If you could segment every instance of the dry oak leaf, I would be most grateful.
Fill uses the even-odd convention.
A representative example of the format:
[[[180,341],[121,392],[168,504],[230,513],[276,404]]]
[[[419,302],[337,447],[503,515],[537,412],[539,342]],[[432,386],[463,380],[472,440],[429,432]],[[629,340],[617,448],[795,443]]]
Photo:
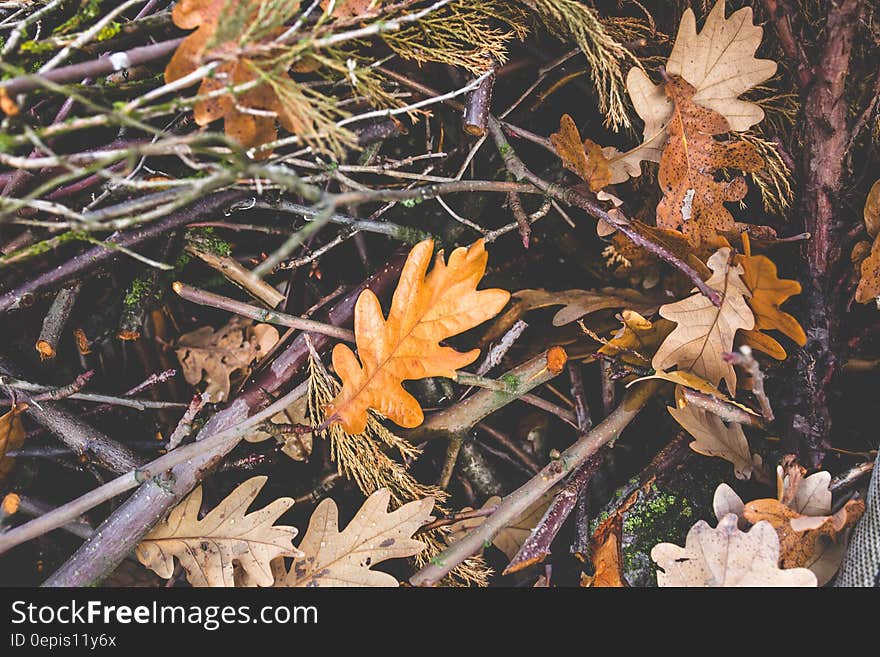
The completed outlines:
[[[280,559],[272,563],[276,578],[275,585],[282,587],[397,587],[399,582],[389,574],[371,570],[372,566],[389,559],[413,556],[425,549],[425,544],[411,537],[423,525],[432,520],[431,512],[435,501],[430,497],[407,503],[389,514],[387,510],[391,495],[387,489],[380,489],[369,496],[347,527],[341,533],[338,528],[338,510],[334,501],[328,497],[317,506],[311,517],[308,529],[299,547],[304,556],[295,558],[288,571]]]
[[[683,15],[674,46],[665,68],[668,75],[680,76],[695,88],[693,101],[722,115],[733,131],[743,132],[763,120],[764,112],[757,104],[738,99],[740,95],[775,75],[777,64],[771,60],[757,59],[755,53],[762,40],[763,28],[753,24],[753,13],[751,7],[744,7],[725,18],[726,9],[724,0],[719,0],[710,12],[701,31],[697,33],[695,13],[689,8]],[[659,162],[666,137],[666,126],[672,116],[673,106],[664,92],[663,85],[654,85],[643,70],[634,67],[627,74],[627,88],[635,109],[645,123],[643,143],[627,153],[606,154],[611,160],[612,184],[640,175],[640,161]]]
[[[202,78],[197,95],[203,96],[260,79],[259,65],[253,58],[244,56],[238,38],[229,36],[224,42],[215,43],[218,30],[230,3],[224,0],[181,0],[173,7],[172,16],[174,24],[181,29],[198,29],[185,38],[172,57],[165,70],[165,82],[171,83],[191,74],[205,64],[209,56],[222,60],[212,75]],[[247,149],[274,141],[277,135],[276,119],[291,133],[300,134],[310,129],[306,121],[284,105],[272,85],[264,80],[252,88],[237,95],[227,92],[199,100],[194,104],[194,115],[197,125],[204,126],[222,118],[226,135]],[[244,0],[233,5],[236,11],[249,17],[246,23],[252,23],[263,8],[264,0]],[[287,70],[274,72],[280,79],[289,78]],[[272,153],[266,149],[255,156],[259,159],[267,157]]]
[[[819,471],[807,477],[802,476],[806,473],[806,469],[795,463],[786,469],[783,465],[777,466],[777,477],[778,499],[784,504],[801,515],[812,516],[821,516],[830,514],[832,506],[832,493],[829,487],[832,479],[831,474],[826,471]]]
[[[803,515],[778,500],[767,498],[746,503],[742,515],[751,523],[766,521],[777,531],[780,545],[780,565],[784,568],[808,567],[816,576],[820,586],[831,580],[838,569],[845,553],[846,545],[844,539],[848,530],[854,526],[866,509],[864,501],[856,499],[850,500],[837,512],[832,515],[813,516]]]
[[[864,218],[867,231],[874,240],[870,253],[862,262],[860,270],[861,275],[854,299],[859,303],[867,303],[873,299],[880,297],[880,240],[878,236],[880,229],[880,179],[873,184],[867,198],[864,210]]]
[[[736,392],[736,374],[732,365],[723,359],[721,355],[732,351],[734,337],[737,330],[754,328],[754,316],[745,299],[750,293],[741,278],[742,267],[731,263],[731,249],[726,247],[719,250],[709,258],[707,263],[713,274],[706,282],[709,287],[719,292],[722,298],[720,307],[716,307],[704,296],[698,292],[678,302],[661,306],[659,313],[663,317],[678,324],[661,345],[652,360],[652,367],[657,370],[668,370],[675,365],[680,370],[689,371],[717,386],[723,378],[726,382],[729,393],[734,396]]]
[[[348,434],[362,433],[366,427],[368,409],[372,408],[402,427],[416,427],[423,422],[423,412],[416,399],[401,386],[402,381],[432,377],[454,378],[457,370],[473,362],[479,356],[479,348],[464,353],[440,345],[441,341],[470,329],[495,316],[509,300],[510,293],[499,289],[476,290],[489,259],[483,241],[479,240],[467,248],[457,248],[451,253],[447,265],[440,251],[431,271],[426,274],[433,251],[433,240],[425,240],[414,246],[404,265],[387,320],[383,314],[378,298],[371,290],[363,290],[356,303],[354,325],[359,360],[347,345],[337,344],[332,353],[333,366],[343,383],[341,391],[325,410],[328,423],[339,422]]]
[[[727,404],[731,404],[756,417],[760,417],[760,414],[747,406],[730,398],[715,386],[698,376],[690,372],[682,371],[678,371],[666,372],[662,370],[657,370],[654,374],[637,379],[629,383],[628,387],[640,381],[652,379],[659,379],[674,383],[678,386],[683,386],[716,398]]]
[[[801,293],[801,285],[795,280],[779,278],[776,265],[770,258],[762,255],[751,255],[746,245],[747,253],[736,257],[736,262],[743,267],[743,281],[751,292],[748,303],[755,316],[755,325],[753,330],[743,332],[742,336],[747,344],[779,360],[786,359],[786,351],[775,339],[763,334],[756,335],[759,331],[777,330],[783,333],[801,347],[805,345],[807,340],[804,330],[795,318],[790,314],[780,310],[780,305],[792,296]],[[748,238],[744,238],[744,243],[748,246]]]
[[[576,126],[570,115],[566,114],[561,117],[559,132],[550,135],[550,141],[565,167],[576,174],[589,185],[591,191],[596,192],[609,184],[611,180],[611,173],[608,161],[603,154],[601,147],[591,140],[587,139],[582,142]]]
[[[533,310],[558,305],[566,306],[554,315],[552,322],[554,326],[563,326],[585,316],[601,310],[616,308],[634,308],[646,314],[655,312],[659,306],[659,300],[629,289],[607,287],[594,290],[585,290],[575,289],[559,291],[549,291],[541,289],[526,289],[513,293],[512,297],[514,302],[525,310]]]
[[[11,471],[14,464],[14,458],[6,456],[7,452],[21,448],[25,440],[25,433],[23,424],[20,415],[28,408],[28,404],[18,403],[11,407],[9,411],[0,417],[0,481]]]
[[[737,516],[731,513],[722,518],[714,529],[702,520],[695,524],[687,534],[685,548],[669,543],[658,544],[651,550],[651,558],[662,569],[657,572],[658,586],[663,587],[817,587],[816,575],[804,568],[780,569],[778,565],[780,547],[778,537],[769,523],[760,522],[745,533],[737,529]]]
[[[718,244],[718,231],[729,231],[735,228],[735,220],[723,203],[743,200],[747,192],[747,185],[742,177],[718,181],[715,174],[722,169],[735,168],[745,172],[755,172],[765,165],[756,147],[745,141],[718,141],[713,137],[731,130],[723,115],[693,102],[694,87],[681,78],[671,78],[666,84],[666,92],[674,105],[673,115],[667,127],[668,139],[661,158],[658,179],[663,196],[656,209],[657,227],[681,230],[693,245]]]
[[[180,336],[175,352],[182,367],[182,372],[188,384],[197,385],[203,380],[206,384],[206,392],[210,402],[215,403],[227,400],[230,392],[230,377],[234,372],[248,369],[253,361],[268,353],[279,339],[278,330],[267,324],[255,324],[250,320],[235,316],[224,326],[216,330],[206,326]]]
[[[642,366],[649,366],[651,361],[647,360],[652,357],[661,344],[675,327],[674,323],[662,318],[652,322],[633,310],[624,310],[621,315],[623,327],[597,351],[601,354],[616,358],[633,365]]]
[[[864,221],[868,235],[872,238],[876,238],[880,231],[880,178],[872,186],[866,198],[864,210]]]
[[[708,456],[720,457],[733,464],[735,476],[739,479],[749,479],[755,467],[761,466],[762,461],[760,456],[751,454],[747,440],[740,424],[736,423],[725,424],[717,415],[688,404],[682,408],[666,407],[673,417],[695,440],[689,445],[695,452]]]
[[[137,547],[136,554],[140,562],[164,578],[171,578],[173,571],[173,558],[177,557],[191,584],[197,587],[234,587],[234,561],[239,565],[249,583],[259,586],[271,586],[274,581],[270,562],[278,556],[294,556],[299,553],[291,544],[297,533],[295,527],[274,525],[275,521],[293,505],[294,499],[280,498],[258,510],[246,513],[268,479],[263,475],[247,480],[236,488],[200,521],[199,514],[202,501],[202,490],[200,486],[171,511],[167,519],[154,528]]]

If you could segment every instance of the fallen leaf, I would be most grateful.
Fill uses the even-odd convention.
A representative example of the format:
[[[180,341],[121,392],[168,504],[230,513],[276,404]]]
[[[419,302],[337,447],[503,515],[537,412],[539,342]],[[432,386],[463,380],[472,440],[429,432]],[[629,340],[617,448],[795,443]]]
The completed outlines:
[[[716,398],[727,404],[731,404],[756,417],[760,417],[760,414],[747,406],[732,399],[712,384],[698,376],[690,372],[676,370],[671,372],[666,372],[662,370],[657,370],[653,375],[642,377],[629,383],[628,386],[640,381],[652,379],[658,379],[668,381],[691,389]]]
[[[750,293],[741,278],[742,266],[730,263],[731,249],[726,247],[713,254],[707,264],[714,274],[705,282],[709,287],[719,292],[722,298],[720,307],[716,307],[704,296],[698,292],[689,297],[674,303],[661,306],[659,312],[661,316],[677,323],[676,327],[663,342],[652,360],[652,366],[658,370],[667,370],[676,365],[679,370],[690,371],[717,386],[723,378],[731,395],[736,395],[736,374],[732,365],[723,359],[721,355],[732,351],[734,336],[737,330],[744,329],[749,330],[754,327],[754,316],[745,299]]]
[[[753,13],[750,7],[741,8],[726,18],[725,0],[719,0],[710,12],[701,31],[697,33],[695,13],[689,9],[683,14],[674,46],[665,68],[668,75],[681,77],[695,88],[693,101],[718,113],[725,118],[732,131],[742,132],[763,120],[764,112],[757,104],[739,99],[741,95],[775,75],[777,64],[771,60],[757,59],[755,55],[763,37],[763,28],[753,24]],[[666,126],[673,114],[673,106],[664,92],[663,85],[655,85],[642,69],[634,67],[627,74],[627,88],[635,109],[645,123],[642,144],[627,153],[605,152],[611,161],[612,185],[641,174],[640,161],[659,162],[666,137]]]
[[[777,531],[780,545],[780,566],[784,568],[805,567],[814,572],[820,586],[830,581],[838,570],[846,549],[844,538],[848,530],[854,526],[865,510],[864,501],[855,499],[850,500],[834,515],[814,516],[803,515],[776,499],[761,499],[747,503],[742,514],[751,523],[766,521]]]
[[[673,418],[696,440],[689,445],[695,452],[708,456],[720,457],[732,463],[736,477],[740,479],[747,479],[751,477],[753,469],[761,464],[761,457],[750,453],[749,445],[740,424],[734,422],[727,425],[716,415],[689,404],[682,408],[667,407]]]
[[[803,479],[802,475],[805,471],[801,466],[796,466],[802,473],[796,478],[791,474],[784,474],[781,478],[781,489],[779,493],[779,500],[788,507],[800,514],[808,516],[820,516],[829,514],[832,507],[832,493],[829,487],[832,479],[831,474],[826,471],[819,471]],[[781,466],[777,469],[781,470]]]
[[[660,345],[674,328],[674,323],[662,318],[652,322],[633,310],[624,310],[621,316],[623,326],[615,335],[598,350],[599,353],[622,360],[630,364],[640,366],[649,366],[651,361],[647,360],[652,357]]]
[[[11,407],[9,411],[0,417],[0,480],[6,477],[13,467],[15,459],[6,455],[7,451],[17,450],[23,446],[25,438],[25,432],[20,415],[28,408],[28,404],[18,403]]]
[[[592,561],[594,568],[594,573],[587,586],[594,588],[617,588],[629,586],[625,578],[622,565],[623,561],[621,544],[622,520],[617,524],[614,531],[609,531],[597,539],[592,551]]]
[[[230,377],[235,372],[247,370],[254,361],[269,352],[279,339],[278,330],[268,324],[255,324],[250,320],[235,316],[224,326],[216,330],[206,326],[180,336],[175,352],[182,367],[182,372],[187,382],[195,386],[204,380],[209,401],[213,403],[227,400],[230,392]]]
[[[203,518],[199,521],[199,513],[202,501],[202,490],[199,486],[141,541],[136,550],[136,555],[141,563],[166,579],[172,577],[174,556],[178,558],[192,586],[234,586],[233,567],[235,561],[247,575],[249,583],[259,586],[271,586],[274,582],[270,562],[278,556],[299,554],[291,544],[298,531],[293,527],[272,524],[293,505],[294,499],[280,498],[263,508],[246,514],[248,507],[252,504],[267,480],[266,476],[257,476],[241,484]]]
[[[237,33],[229,28],[239,22],[250,27],[248,35],[259,33],[257,40],[269,41],[283,31],[283,26],[265,33],[254,29],[259,17],[267,18],[262,0],[247,0],[231,4],[222,0],[182,0],[175,4],[172,14],[173,23],[183,30],[195,29],[178,47],[165,69],[165,82],[171,83],[192,74],[214,56],[222,61],[212,74],[201,79],[198,96],[214,95],[197,101],[193,107],[197,125],[204,126],[223,118],[226,135],[247,149],[274,141],[277,135],[276,120],[295,135],[307,132],[311,127],[307,119],[290,104],[280,98],[277,91],[285,82],[294,83],[284,67],[272,72],[278,82],[273,86],[260,71],[263,64],[257,57],[259,48],[246,48],[244,29]],[[256,86],[236,95],[222,90],[257,81]],[[285,14],[292,16],[298,8],[298,3],[287,3]],[[258,159],[268,157],[271,152],[267,150],[257,155]]]
[[[749,523],[743,518],[744,503],[737,493],[726,483],[721,483],[716,489],[713,498],[713,511],[717,520],[720,520],[729,514],[733,514],[737,516],[739,529],[747,530]]]
[[[405,263],[386,321],[377,296],[370,290],[363,290],[356,303],[354,327],[359,358],[345,344],[336,344],[332,354],[333,365],[344,386],[326,410],[328,422],[339,422],[348,434],[362,433],[366,426],[368,409],[373,408],[399,425],[408,428],[418,426],[423,420],[423,412],[416,399],[401,386],[402,381],[438,376],[454,378],[456,370],[473,362],[479,355],[478,348],[464,353],[440,345],[440,341],[475,327],[498,313],[509,300],[509,292],[498,289],[475,290],[485,271],[488,257],[482,239],[467,248],[457,248],[450,255],[448,265],[440,252],[432,270],[426,275],[433,250],[433,240],[425,240],[414,246]]]
[[[651,557],[659,567],[657,578],[659,587],[813,587],[817,585],[816,575],[804,568],[780,569],[778,565],[780,547],[777,535],[770,523],[760,522],[745,533],[737,529],[737,516],[731,513],[722,518],[714,529],[702,520],[695,524],[687,534],[685,548],[669,543],[658,544],[651,550]]]
[[[705,244],[718,245],[718,231],[729,231],[735,227],[735,220],[723,203],[741,201],[748,191],[744,178],[738,177],[729,180],[716,180],[717,174],[723,169],[733,168],[746,172],[761,170],[764,164],[756,146],[745,141],[718,141],[713,137],[729,131],[730,126],[722,115],[694,102],[694,87],[681,78],[671,78],[664,89],[676,108],[667,127],[668,139],[661,158],[658,181],[664,196],[656,209],[657,227],[681,230],[694,246]]]
[[[399,582],[392,576],[371,568],[388,559],[413,556],[425,549],[425,544],[411,537],[423,525],[433,519],[430,514],[435,502],[431,497],[407,503],[390,513],[386,512],[391,496],[387,489],[380,489],[370,495],[344,530],[340,532],[338,528],[338,510],[335,502],[329,498],[324,499],[316,508],[311,517],[308,529],[299,547],[304,556],[295,558],[288,571],[278,559],[273,565],[276,586],[287,587],[397,587]]]
[[[594,290],[584,290],[574,289],[555,292],[539,289],[527,289],[516,292],[512,295],[514,302],[522,304],[524,312],[563,304],[565,307],[556,313],[552,320],[553,326],[563,326],[587,315],[606,309],[630,307],[647,314],[656,311],[659,305],[657,300],[634,290],[606,287]]]
[[[792,315],[780,310],[780,305],[792,296],[801,293],[801,286],[797,281],[779,278],[776,265],[770,258],[762,255],[752,255],[748,252],[744,255],[738,255],[735,261],[743,267],[742,280],[751,292],[748,303],[754,314],[755,320],[754,330],[743,332],[747,343],[780,360],[786,359],[785,349],[769,336],[763,338],[770,341],[770,349],[761,339],[753,340],[753,334],[758,331],[777,330],[783,333],[800,346],[804,346],[807,340],[806,335],[798,322]],[[748,238],[744,242],[748,246]]]
[[[863,215],[866,228],[868,235],[872,238],[876,238],[880,231],[880,178],[872,186],[866,198]]]
[[[506,555],[509,561],[513,559],[526,540],[540,521],[555,497],[560,488],[556,486],[543,494],[533,503],[517,518],[513,522],[503,529],[493,538],[492,543]],[[494,499],[496,504],[500,503],[501,498],[489,498]]]
[[[608,161],[605,157],[600,146],[591,140],[587,139],[582,142],[578,131],[573,119],[566,113],[561,117],[559,132],[551,134],[550,141],[565,167],[576,174],[587,183],[592,191],[597,192],[610,183],[611,173]]]

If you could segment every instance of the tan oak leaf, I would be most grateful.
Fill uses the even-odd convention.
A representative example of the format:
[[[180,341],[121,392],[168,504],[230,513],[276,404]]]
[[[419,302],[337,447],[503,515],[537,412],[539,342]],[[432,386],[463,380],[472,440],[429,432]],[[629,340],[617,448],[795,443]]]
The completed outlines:
[[[681,408],[668,407],[670,415],[696,440],[689,445],[695,452],[708,456],[720,457],[733,464],[736,477],[740,479],[750,478],[754,468],[762,463],[761,456],[751,454],[747,440],[740,424],[736,423],[725,424],[717,415],[689,404]]]
[[[396,587],[399,583],[392,575],[371,569],[376,565],[389,559],[413,556],[426,548],[425,544],[411,537],[423,525],[432,520],[431,512],[435,501],[430,497],[407,503],[391,513],[387,511],[391,495],[387,489],[380,489],[370,495],[344,530],[339,531],[337,505],[331,498],[324,499],[316,508],[311,517],[308,529],[298,548],[304,555],[294,559],[288,571],[278,559],[273,565],[276,587]]]
[[[723,378],[726,382],[730,395],[736,395],[736,374],[732,365],[723,359],[721,355],[732,351],[734,337],[737,330],[754,328],[754,316],[746,301],[750,293],[741,278],[743,267],[731,263],[731,248],[724,247],[713,254],[707,263],[713,274],[706,282],[709,287],[719,292],[722,298],[720,307],[715,307],[710,300],[698,292],[678,302],[661,306],[659,311],[661,316],[677,324],[652,358],[652,366],[658,370],[668,370],[675,366],[680,370],[690,371],[717,387]]]
[[[651,557],[660,569],[657,574],[659,587],[816,587],[816,576],[806,568],[780,569],[778,565],[780,548],[777,534],[768,522],[760,522],[745,533],[737,528],[737,516],[732,513],[723,517],[715,529],[702,520],[695,524],[687,534],[685,548],[669,543],[658,544],[651,550]]]
[[[268,479],[264,475],[249,479],[241,484],[203,518],[198,519],[202,501],[202,490],[199,486],[183,501],[172,510],[167,518],[146,535],[136,549],[136,555],[141,563],[166,579],[172,577],[174,556],[178,559],[192,585],[198,587],[231,587],[235,584],[234,567],[236,563],[245,574],[247,583],[258,586],[271,586],[274,580],[270,563],[275,557],[299,554],[291,544],[298,531],[293,527],[273,524],[295,503],[291,498],[280,498],[258,510],[246,513]]]

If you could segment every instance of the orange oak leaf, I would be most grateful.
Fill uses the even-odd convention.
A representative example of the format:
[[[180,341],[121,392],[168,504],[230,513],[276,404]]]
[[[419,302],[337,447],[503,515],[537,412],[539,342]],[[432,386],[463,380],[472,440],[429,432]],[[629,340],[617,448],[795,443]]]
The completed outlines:
[[[694,87],[682,78],[673,77],[666,84],[666,93],[674,106],[673,115],[667,127],[669,137],[660,160],[659,183],[664,196],[657,208],[657,227],[671,229],[681,229],[692,245],[715,244],[718,231],[728,231],[734,228],[735,220],[723,203],[743,200],[747,191],[745,180],[741,177],[720,181],[716,180],[716,174],[720,169],[733,168],[746,172],[753,172],[763,168],[763,161],[755,146],[744,141],[718,141],[713,137],[730,131],[730,127],[724,116],[693,101]]]
[[[245,56],[243,47],[235,36],[228,35],[218,38],[218,29],[222,21],[231,18],[224,13],[230,9],[230,3],[219,0],[181,0],[174,6],[172,17],[174,24],[181,29],[197,29],[185,38],[172,57],[165,70],[165,81],[171,83],[193,73],[211,58],[221,61],[213,74],[202,79],[198,92],[199,96],[217,93],[212,97],[199,99],[194,106],[194,116],[198,125],[203,126],[222,118],[226,135],[247,149],[272,142],[277,136],[276,119],[291,133],[302,133],[308,129],[307,122],[290,107],[283,103],[272,84],[264,79],[253,87],[239,94],[221,93],[225,89],[256,81],[261,77],[259,65],[252,56]],[[250,26],[256,18],[263,4],[262,0],[243,0],[232,5],[238,18]],[[290,80],[285,69],[274,73],[279,78]],[[271,152],[266,150],[255,155],[259,159],[268,157]],[[277,36],[277,31],[263,36],[267,38]]]
[[[413,247],[404,266],[387,320],[383,314],[378,298],[370,289],[362,292],[356,304],[354,325],[358,357],[347,345],[337,344],[332,353],[333,365],[343,384],[341,391],[326,409],[328,423],[339,422],[347,433],[356,434],[365,430],[370,407],[403,427],[416,427],[423,421],[423,413],[416,399],[401,386],[402,381],[440,376],[452,378],[457,370],[473,362],[479,354],[478,348],[464,353],[439,345],[442,340],[466,331],[495,316],[509,300],[510,293],[499,289],[476,290],[477,286],[485,271],[488,255],[481,239],[469,247],[454,249],[447,264],[440,252],[431,271],[426,274],[433,252],[433,240],[425,240]]]
[[[774,339],[758,332],[766,330],[778,330],[790,338],[800,346],[805,346],[807,339],[804,330],[795,318],[778,307],[789,298],[801,292],[801,285],[795,280],[779,278],[776,265],[770,258],[762,255],[750,255],[748,236],[743,235],[746,254],[737,256],[735,261],[743,267],[743,281],[752,293],[748,303],[755,316],[755,325],[753,330],[743,331],[743,337],[747,344],[779,360],[783,360],[787,357],[784,348]]]
[[[573,120],[568,114],[561,116],[559,132],[551,134],[550,141],[566,168],[575,173],[587,183],[592,191],[599,191],[611,182],[611,172],[608,161],[602,151],[602,147],[591,140],[587,139],[582,142],[576,126]]]

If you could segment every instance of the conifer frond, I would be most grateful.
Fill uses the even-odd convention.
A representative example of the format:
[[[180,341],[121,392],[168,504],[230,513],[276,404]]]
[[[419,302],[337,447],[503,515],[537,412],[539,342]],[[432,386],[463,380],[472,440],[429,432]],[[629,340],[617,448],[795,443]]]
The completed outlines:
[[[474,586],[481,587],[488,587],[490,577],[494,574],[493,569],[488,565],[481,553],[468,558],[450,572],[442,582],[441,586],[460,587]],[[447,548],[448,544],[445,537],[447,528],[441,527],[418,535],[419,540],[425,543],[427,547],[412,559],[419,569],[429,564],[431,560]]]
[[[739,135],[743,140],[754,145],[758,150],[765,163],[764,169],[748,174],[760,191],[765,210],[783,216],[790,207],[793,196],[792,181],[792,172],[780,155],[776,143],[750,131]]]
[[[426,16],[416,23],[397,31],[384,34],[382,39],[396,53],[405,59],[410,59],[419,63],[434,62],[462,67],[475,74],[483,73],[489,68],[490,56],[502,63],[507,60],[507,43],[514,38],[523,39],[528,32],[526,14],[513,4],[494,0],[458,0]]]
[[[593,8],[576,0],[520,0],[521,4],[533,10],[551,33],[562,40],[573,40],[583,52],[591,68],[591,75],[597,94],[599,110],[605,117],[605,124],[617,129],[630,127],[630,120],[627,111],[627,95],[621,63],[628,59],[640,66],[638,61],[623,45],[613,38]]]

